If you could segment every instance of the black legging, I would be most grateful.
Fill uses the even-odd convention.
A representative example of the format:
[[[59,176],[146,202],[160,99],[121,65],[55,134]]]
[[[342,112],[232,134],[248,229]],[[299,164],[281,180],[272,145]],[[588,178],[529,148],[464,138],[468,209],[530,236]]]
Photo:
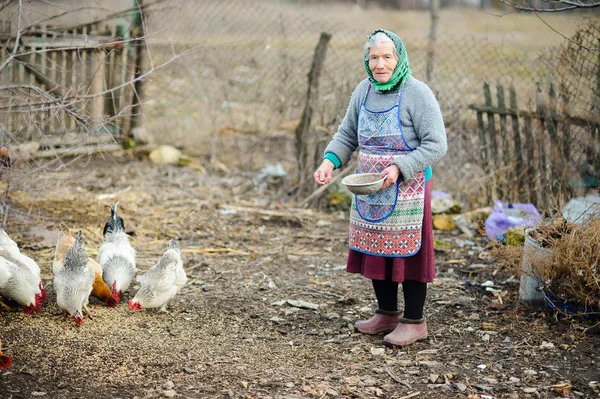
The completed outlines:
[[[402,283],[405,307],[404,310],[404,318],[418,320],[423,318],[423,313],[427,290],[427,283],[420,282],[413,280],[406,280]],[[390,280],[372,280],[378,304],[379,309],[393,312],[398,310],[397,300],[398,294],[398,283]]]

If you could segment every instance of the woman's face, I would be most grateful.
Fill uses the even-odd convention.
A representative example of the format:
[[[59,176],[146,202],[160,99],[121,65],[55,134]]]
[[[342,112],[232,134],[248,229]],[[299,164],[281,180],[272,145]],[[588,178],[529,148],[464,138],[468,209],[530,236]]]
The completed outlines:
[[[389,81],[397,64],[397,61],[394,55],[394,44],[390,42],[385,42],[376,47],[371,47],[369,51],[369,67],[375,80],[380,83],[385,83]]]

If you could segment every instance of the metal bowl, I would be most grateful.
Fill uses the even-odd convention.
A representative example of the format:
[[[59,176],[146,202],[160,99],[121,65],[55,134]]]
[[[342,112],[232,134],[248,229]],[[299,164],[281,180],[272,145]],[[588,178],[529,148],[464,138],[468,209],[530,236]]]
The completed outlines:
[[[349,191],[355,194],[361,195],[370,194],[374,193],[380,190],[386,178],[387,177],[379,173],[364,173],[362,174],[355,174],[349,175],[342,179],[341,183],[344,184]]]

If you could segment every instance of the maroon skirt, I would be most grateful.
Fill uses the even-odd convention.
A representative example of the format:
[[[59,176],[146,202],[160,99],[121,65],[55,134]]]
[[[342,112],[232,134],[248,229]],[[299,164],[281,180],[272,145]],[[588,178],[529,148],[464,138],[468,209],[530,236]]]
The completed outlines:
[[[402,282],[405,280],[413,280],[421,282],[432,282],[435,276],[434,252],[433,237],[433,230],[431,206],[431,190],[432,186],[431,180],[426,183],[424,207],[424,216],[422,230],[422,237],[421,248],[415,255],[408,257],[388,257],[368,255],[349,249],[346,271],[352,273],[359,273],[365,277],[370,279],[381,280],[390,279],[397,282]]]

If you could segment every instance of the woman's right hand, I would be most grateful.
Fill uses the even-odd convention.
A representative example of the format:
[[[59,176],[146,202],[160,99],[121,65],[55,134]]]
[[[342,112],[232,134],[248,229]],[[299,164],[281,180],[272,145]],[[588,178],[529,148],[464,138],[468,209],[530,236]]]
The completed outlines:
[[[332,177],[332,173],[334,169],[333,163],[327,159],[325,159],[320,166],[314,173],[314,179],[318,185],[324,185],[330,183]]]

